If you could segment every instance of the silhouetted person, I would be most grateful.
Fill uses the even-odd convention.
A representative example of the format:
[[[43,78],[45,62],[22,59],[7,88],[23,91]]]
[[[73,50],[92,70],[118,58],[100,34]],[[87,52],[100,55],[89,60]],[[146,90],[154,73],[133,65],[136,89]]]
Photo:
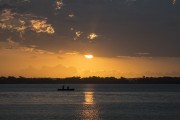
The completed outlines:
[[[69,90],[69,86],[67,86],[68,91]]]
[[[62,87],[63,91],[64,89],[64,84]]]

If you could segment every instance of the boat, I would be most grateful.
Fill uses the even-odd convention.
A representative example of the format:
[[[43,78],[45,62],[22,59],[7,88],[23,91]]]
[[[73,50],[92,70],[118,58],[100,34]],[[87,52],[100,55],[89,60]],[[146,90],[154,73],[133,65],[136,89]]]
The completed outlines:
[[[57,91],[75,91],[75,89],[73,88],[71,89],[57,89]]]
[[[75,91],[75,89],[73,88],[69,88],[69,87],[68,85],[66,89],[63,84],[62,88],[58,88],[57,91]]]

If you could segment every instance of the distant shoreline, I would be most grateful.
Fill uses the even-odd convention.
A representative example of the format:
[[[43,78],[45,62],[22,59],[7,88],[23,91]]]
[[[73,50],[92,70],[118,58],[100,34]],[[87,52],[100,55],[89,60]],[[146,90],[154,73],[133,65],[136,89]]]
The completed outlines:
[[[78,77],[60,78],[34,78],[16,77],[10,76],[8,77],[0,77],[0,84],[180,84],[180,77],[145,77],[145,76],[141,78],[128,78],[120,77],[122,78],[108,77],[97,77],[95,76],[83,78]]]

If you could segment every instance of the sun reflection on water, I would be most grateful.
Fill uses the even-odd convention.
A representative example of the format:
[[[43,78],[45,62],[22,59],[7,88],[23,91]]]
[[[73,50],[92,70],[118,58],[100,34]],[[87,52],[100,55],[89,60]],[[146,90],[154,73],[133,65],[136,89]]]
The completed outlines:
[[[80,114],[82,115],[80,115],[82,120],[100,120],[99,112],[98,108],[95,103],[94,94],[94,92],[84,92],[84,100],[81,112]]]
[[[94,104],[94,92],[84,92],[84,104]]]

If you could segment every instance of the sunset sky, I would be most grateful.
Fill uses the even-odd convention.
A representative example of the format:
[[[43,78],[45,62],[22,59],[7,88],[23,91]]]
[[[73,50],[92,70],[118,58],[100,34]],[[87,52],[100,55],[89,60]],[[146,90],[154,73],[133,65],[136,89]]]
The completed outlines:
[[[0,0],[0,76],[13,76],[36,77],[67,77],[78,76],[82,77],[93,76],[135,77],[148,76],[180,76],[180,0]]]

